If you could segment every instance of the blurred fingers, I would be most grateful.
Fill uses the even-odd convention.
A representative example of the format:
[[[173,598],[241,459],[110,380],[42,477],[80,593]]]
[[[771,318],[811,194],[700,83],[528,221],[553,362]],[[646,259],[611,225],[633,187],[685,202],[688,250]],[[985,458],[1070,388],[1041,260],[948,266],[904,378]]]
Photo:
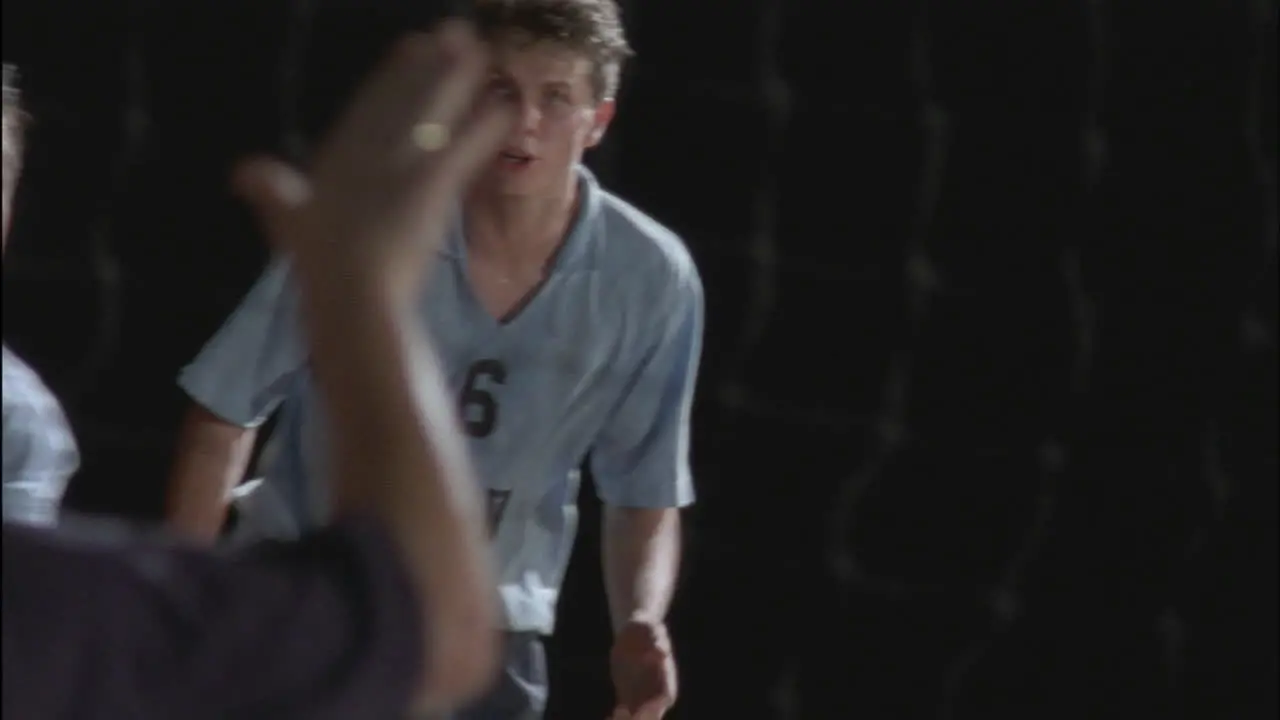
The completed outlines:
[[[483,47],[468,24],[460,21],[448,21],[433,35],[436,43],[435,51],[439,59],[439,74],[436,84],[427,95],[421,98],[417,122],[425,121],[453,127],[474,107],[477,97],[483,86],[487,69],[487,55]]]
[[[446,181],[456,188],[469,182],[485,164],[492,160],[499,150],[514,121],[514,114],[509,105],[495,101],[484,101],[455,128],[455,135],[447,151],[439,158]]]
[[[447,111],[457,95],[458,74],[468,77],[478,76],[484,69],[484,54],[468,23],[458,20],[447,20],[430,33],[412,33],[397,41],[356,93],[341,121],[335,127],[335,136],[342,138],[341,148],[353,152],[366,152],[371,148],[381,152],[397,153],[412,135],[414,126],[428,118],[435,122],[451,123],[457,115],[436,120],[436,115]]]

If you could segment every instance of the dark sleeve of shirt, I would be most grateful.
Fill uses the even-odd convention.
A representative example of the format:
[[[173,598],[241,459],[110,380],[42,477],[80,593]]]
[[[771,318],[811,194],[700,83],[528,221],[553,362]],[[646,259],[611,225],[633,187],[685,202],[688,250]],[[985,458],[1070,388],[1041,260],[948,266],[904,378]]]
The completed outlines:
[[[3,718],[91,718],[145,720],[256,719],[356,720],[404,717],[423,662],[420,605],[398,552],[384,532],[373,524],[347,523],[316,533],[298,543],[265,545],[236,555],[221,556],[193,549],[138,542],[106,544],[35,529],[3,526]]]

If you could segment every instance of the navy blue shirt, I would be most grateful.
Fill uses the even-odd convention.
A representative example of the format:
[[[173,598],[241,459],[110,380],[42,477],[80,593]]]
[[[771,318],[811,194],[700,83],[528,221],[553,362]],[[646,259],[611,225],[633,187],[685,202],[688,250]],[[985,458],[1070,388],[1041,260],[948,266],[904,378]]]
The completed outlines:
[[[420,605],[395,546],[377,525],[348,522],[313,533],[298,543],[262,545],[228,557],[170,544],[104,539],[5,524],[3,530],[3,718],[79,718],[111,720],[290,720],[404,718],[423,661]]]

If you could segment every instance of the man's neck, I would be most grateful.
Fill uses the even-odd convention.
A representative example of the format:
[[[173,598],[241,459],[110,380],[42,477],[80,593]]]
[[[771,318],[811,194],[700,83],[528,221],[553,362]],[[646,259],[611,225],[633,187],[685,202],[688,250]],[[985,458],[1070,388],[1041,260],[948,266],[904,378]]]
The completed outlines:
[[[564,239],[576,214],[580,195],[576,178],[564,191],[553,196],[533,197],[517,197],[482,194],[473,195],[465,206],[466,239],[469,253],[491,263],[508,267],[544,263]]]

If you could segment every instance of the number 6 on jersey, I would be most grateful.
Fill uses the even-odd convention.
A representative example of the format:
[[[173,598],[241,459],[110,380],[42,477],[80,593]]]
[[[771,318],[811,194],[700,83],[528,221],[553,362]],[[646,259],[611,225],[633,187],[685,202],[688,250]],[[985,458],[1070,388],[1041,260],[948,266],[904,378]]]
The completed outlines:
[[[498,405],[493,395],[488,388],[505,383],[507,373],[504,365],[496,359],[482,359],[473,363],[468,370],[465,382],[459,398],[461,417],[468,435],[478,438],[486,437],[492,433],[496,425],[498,417]]]

